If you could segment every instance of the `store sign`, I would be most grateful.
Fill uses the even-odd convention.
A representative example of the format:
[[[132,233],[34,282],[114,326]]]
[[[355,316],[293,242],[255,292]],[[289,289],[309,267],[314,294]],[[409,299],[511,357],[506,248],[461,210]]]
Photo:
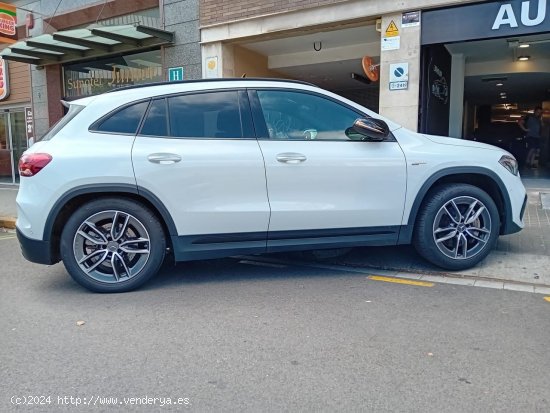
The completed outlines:
[[[27,146],[30,147],[34,142],[34,128],[33,115],[32,108],[30,107],[25,107],[25,118],[26,132]]]
[[[547,0],[538,0],[538,8],[535,18],[530,18],[532,2],[526,1],[522,2],[521,7],[520,19],[521,24],[528,27],[540,25],[544,20],[546,16],[546,6]],[[508,26],[511,28],[515,28],[519,27],[517,18],[516,17],[514,9],[511,4],[502,4],[493,25],[492,30],[498,30],[503,26]]]
[[[423,45],[463,41],[470,40],[523,35],[550,31],[550,0],[512,0],[510,1],[492,1],[468,5],[428,11],[423,12],[422,17],[421,41]]]
[[[17,26],[16,7],[12,5],[4,3],[0,3],[0,43],[13,43],[17,41]]]
[[[89,62],[72,64],[64,66],[64,98],[73,98],[93,95],[103,93],[116,88],[125,86],[150,83],[163,81],[164,77],[159,50],[96,60]]]
[[[8,98],[10,92],[9,89],[9,82],[8,63],[6,60],[1,57],[0,58],[0,101],[5,99]]]

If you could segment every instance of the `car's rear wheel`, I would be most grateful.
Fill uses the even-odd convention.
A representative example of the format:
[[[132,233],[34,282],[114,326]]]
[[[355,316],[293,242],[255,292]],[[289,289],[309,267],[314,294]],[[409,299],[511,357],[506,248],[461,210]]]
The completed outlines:
[[[71,277],[82,286],[96,292],[125,292],[139,287],[157,273],[163,261],[166,248],[166,240],[162,226],[156,216],[145,206],[130,200],[118,198],[104,198],[84,204],[76,210],[67,222],[62,232],[60,248],[63,262]]]
[[[419,254],[432,263],[440,267],[451,270],[461,270],[469,268],[477,264],[485,258],[495,246],[499,234],[500,220],[497,208],[492,198],[484,191],[477,187],[466,184],[450,184],[435,188],[429,194],[420,211],[416,222],[413,243]]]

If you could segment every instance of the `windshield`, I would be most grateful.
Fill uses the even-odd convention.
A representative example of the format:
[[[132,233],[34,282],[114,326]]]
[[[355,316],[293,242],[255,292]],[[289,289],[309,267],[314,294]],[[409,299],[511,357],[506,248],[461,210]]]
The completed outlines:
[[[49,140],[53,137],[81,111],[85,106],[71,104],[67,113],[67,114],[52,126],[41,138],[37,139],[37,141],[45,141]]]

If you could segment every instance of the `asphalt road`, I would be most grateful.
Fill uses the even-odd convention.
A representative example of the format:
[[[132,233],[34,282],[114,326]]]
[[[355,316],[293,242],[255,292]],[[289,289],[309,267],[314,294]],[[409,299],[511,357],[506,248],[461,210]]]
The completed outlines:
[[[20,255],[15,238],[0,235],[0,411],[232,411],[255,412],[267,411],[472,412],[550,412],[550,304],[537,294],[448,285],[426,287],[385,283],[368,279],[366,274],[301,267],[256,265],[231,259],[178,265],[167,269],[140,291],[116,295],[102,295],[85,292],[68,277],[62,265],[47,267],[26,263]],[[44,403],[38,406],[14,405],[25,402]],[[108,401],[117,405],[101,405]]]

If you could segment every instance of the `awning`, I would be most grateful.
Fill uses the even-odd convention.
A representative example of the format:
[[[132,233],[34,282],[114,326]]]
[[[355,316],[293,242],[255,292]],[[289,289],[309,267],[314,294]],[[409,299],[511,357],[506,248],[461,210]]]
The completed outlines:
[[[96,57],[135,51],[165,44],[173,43],[174,33],[146,26],[138,25],[98,26],[80,29],[61,31],[51,34],[45,34],[16,43],[5,49],[0,54],[4,59],[42,66],[71,62]]]

